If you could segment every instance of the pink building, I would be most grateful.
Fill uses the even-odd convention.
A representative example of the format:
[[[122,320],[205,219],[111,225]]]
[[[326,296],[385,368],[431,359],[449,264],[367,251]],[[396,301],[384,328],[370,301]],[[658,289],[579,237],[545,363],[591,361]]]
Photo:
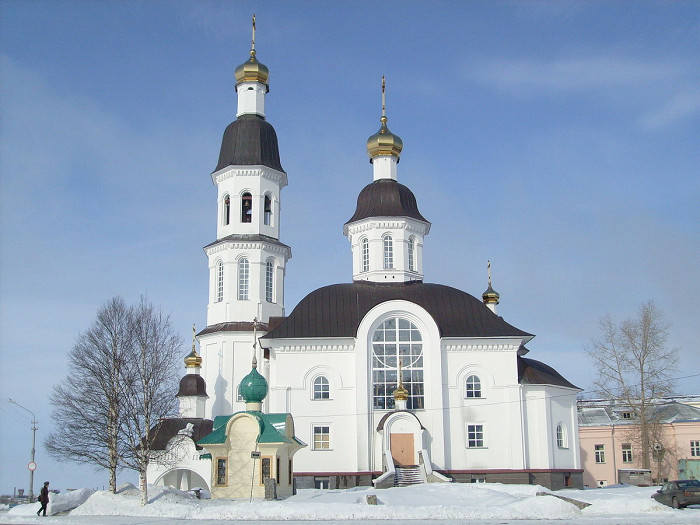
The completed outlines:
[[[601,400],[587,400],[578,402],[579,440],[584,486],[599,487],[620,483],[627,483],[641,485],[658,484],[670,479],[700,479],[700,408],[679,402],[662,402],[654,407],[659,425],[656,437],[650,445],[651,466],[649,470],[642,469],[641,446],[638,435],[639,426],[632,408]]]

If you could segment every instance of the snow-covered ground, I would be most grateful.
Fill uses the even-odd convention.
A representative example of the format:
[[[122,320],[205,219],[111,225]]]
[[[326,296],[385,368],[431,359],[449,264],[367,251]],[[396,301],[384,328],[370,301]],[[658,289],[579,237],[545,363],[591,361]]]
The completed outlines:
[[[626,486],[588,490],[564,490],[556,494],[592,504],[583,510],[572,504],[552,496],[538,496],[536,492],[549,492],[544,487],[525,485],[439,483],[381,490],[366,487],[342,490],[303,490],[297,495],[282,501],[214,500],[199,500],[189,494],[168,488],[149,486],[149,504],[141,507],[139,490],[130,484],[124,484],[116,495],[105,491],[93,492],[86,489],[53,496],[48,511],[63,514],[45,518],[35,516],[40,504],[22,505],[0,513],[0,523],[67,523],[100,525],[158,523],[170,523],[181,520],[207,521],[208,525],[245,521],[289,521],[379,522],[387,520],[417,521],[442,520],[446,523],[452,523],[476,520],[481,523],[506,523],[529,524],[568,523],[622,525],[655,524],[700,524],[700,508],[677,510],[661,505],[649,496],[657,489]],[[378,505],[368,505],[367,495],[376,495]]]

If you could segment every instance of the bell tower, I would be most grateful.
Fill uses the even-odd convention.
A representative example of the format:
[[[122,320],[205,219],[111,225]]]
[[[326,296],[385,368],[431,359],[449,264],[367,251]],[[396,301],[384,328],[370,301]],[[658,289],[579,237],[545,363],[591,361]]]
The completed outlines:
[[[253,17],[252,41],[249,59],[236,68],[237,118],[224,131],[218,164],[211,176],[217,191],[217,239],[204,248],[209,261],[209,294],[207,321],[209,327],[223,323],[250,321],[255,318],[265,323],[273,316],[284,316],[284,280],[286,263],[291,257],[291,248],[279,241],[280,231],[280,190],[287,185],[287,175],[281,166],[276,131],[265,119],[265,98],[269,90],[269,69],[257,60],[255,45],[255,17]]]

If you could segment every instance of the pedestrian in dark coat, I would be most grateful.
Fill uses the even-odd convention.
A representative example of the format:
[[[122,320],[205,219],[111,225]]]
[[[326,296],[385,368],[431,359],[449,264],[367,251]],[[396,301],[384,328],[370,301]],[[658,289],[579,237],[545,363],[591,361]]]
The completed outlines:
[[[50,482],[46,481],[40,492],[38,501],[41,503],[41,507],[37,513],[37,515],[41,515],[43,510],[43,516],[46,516],[46,511],[49,500],[49,483]]]

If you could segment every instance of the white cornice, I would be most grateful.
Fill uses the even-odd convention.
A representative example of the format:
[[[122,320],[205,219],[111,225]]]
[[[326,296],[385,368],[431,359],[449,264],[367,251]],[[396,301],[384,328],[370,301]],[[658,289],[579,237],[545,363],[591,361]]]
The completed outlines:
[[[291,258],[291,249],[287,246],[281,246],[277,244],[260,241],[221,240],[215,244],[204,248],[206,254],[209,256],[219,253],[226,250],[264,250],[271,253],[282,255],[287,259]]]
[[[349,233],[353,235],[375,229],[400,229],[405,230],[423,235],[427,235],[431,224],[405,217],[398,218],[390,217],[373,217],[356,222],[346,226],[346,235]]]
[[[224,181],[233,177],[261,177],[270,180],[281,187],[287,186],[287,178],[286,174],[269,167],[260,165],[243,167],[229,166],[222,169],[216,172],[212,173],[212,182],[217,185]]]

